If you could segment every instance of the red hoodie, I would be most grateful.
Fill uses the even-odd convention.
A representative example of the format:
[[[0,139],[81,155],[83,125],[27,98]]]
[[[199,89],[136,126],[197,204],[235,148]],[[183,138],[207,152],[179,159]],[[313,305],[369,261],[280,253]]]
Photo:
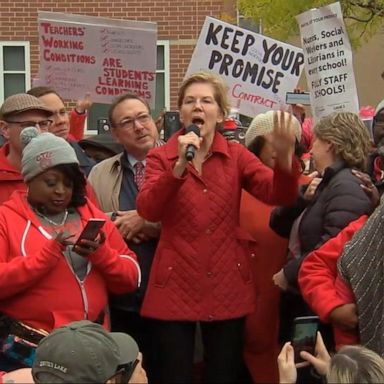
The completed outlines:
[[[1,204],[10,198],[11,194],[16,190],[26,190],[26,186],[24,183],[23,178],[19,170],[13,167],[9,162],[7,158],[9,151],[9,144],[7,143],[0,148],[0,204]]]
[[[106,309],[108,301],[108,292],[119,294],[134,290],[140,283],[140,271],[135,255],[127,246],[112,222],[89,201],[83,207],[77,207],[83,226],[90,217],[103,218],[107,220],[103,228],[107,240],[89,258],[88,272],[82,283],[73,272],[62,252],[63,248],[44,228],[27,202],[26,193],[17,191],[0,208],[0,311],[15,319],[35,328],[41,328],[49,332],[54,329],[72,321],[84,319],[94,320]]]

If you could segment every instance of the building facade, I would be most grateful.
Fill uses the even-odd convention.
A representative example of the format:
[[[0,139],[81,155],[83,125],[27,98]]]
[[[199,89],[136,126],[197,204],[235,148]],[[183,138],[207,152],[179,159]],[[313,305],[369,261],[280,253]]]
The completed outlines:
[[[164,108],[171,110],[176,109],[177,90],[183,78],[189,63],[201,28],[207,15],[226,21],[236,22],[236,0],[194,0],[190,1],[178,0],[112,0],[108,1],[72,0],[60,2],[49,0],[32,0],[28,1],[2,0],[0,16],[0,103],[9,95],[29,89],[32,85],[32,81],[39,71],[39,54],[37,24],[37,10],[70,13],[121,19],[156,22],[158,27],[158,37],[157,54],[156,101],[155,116]],[[384,70],[384,34],[380,33],[357,51],[354,56],[356,81],[361,105],[376,105],[384,96],[383,88],[384,82],[380,75]],[[88,128],[96,129],[98,119],[106,117],[108,106],[99,104],[93,107],[88,122]],[[300,83],[302,88],[306,89],[305,78]],[[298,40],[293,43],[298,46]]]

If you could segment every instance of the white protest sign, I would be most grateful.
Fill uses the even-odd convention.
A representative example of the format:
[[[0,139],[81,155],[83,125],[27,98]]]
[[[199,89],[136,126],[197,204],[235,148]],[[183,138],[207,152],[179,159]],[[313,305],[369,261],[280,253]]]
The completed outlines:
[[[313,9],[297,16],[305,59],[305,70],[309,88],[313,115],[318,119],[334,112],[341,112],[346,111],[358,113],[359,109],[358,100],[352,61],[352,52],[342,15],[339,3],[334,3],[318,9]]]
[[[141,95],[153,108],[155,101],[155,84],[157,27],[155,23],[115,20],[105,18],[49,12],[38,12],[38,20],[40,55],[40,65],[37,85],[46,85],[55,88],[63,98],[72,99],[82,98],[88,90],[94,102],[109,103],[117,96],[127,92],[131,92]]]
[[[228,93],[233,107],[237,108],[242,114],[252,117],[259,113],[274,109],[278,109],[285,104],[285,98],[286,92],[294,90],[297,85],[303,66],[304,57],[301,49],[210,17],[206,17],[205,22],[203,26],[189,66],[186,76],[201,70],[213,72],[222,76],[228,87]]]

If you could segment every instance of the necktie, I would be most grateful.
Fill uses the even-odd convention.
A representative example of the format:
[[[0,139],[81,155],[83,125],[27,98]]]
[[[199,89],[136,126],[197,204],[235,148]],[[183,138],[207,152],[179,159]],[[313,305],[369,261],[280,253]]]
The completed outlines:
[[[134,168],[135,171],[134,180],[139,190],[140,190],[143,184],[144,184],[145,176],[145,168],[143,163],[139,161],[135,163]]]

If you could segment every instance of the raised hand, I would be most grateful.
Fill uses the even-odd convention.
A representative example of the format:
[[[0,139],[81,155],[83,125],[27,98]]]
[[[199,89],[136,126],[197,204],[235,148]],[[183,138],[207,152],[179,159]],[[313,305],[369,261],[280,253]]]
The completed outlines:
[[[273,147],[276,153],[277,162],[281,168],[291,171],[292,163],[292,157],[294,153],[296,137],[295,136],[295,130],[292,121],[292,114],[282,111],[274,111],[273,116],[274,125],[273,136]]]

